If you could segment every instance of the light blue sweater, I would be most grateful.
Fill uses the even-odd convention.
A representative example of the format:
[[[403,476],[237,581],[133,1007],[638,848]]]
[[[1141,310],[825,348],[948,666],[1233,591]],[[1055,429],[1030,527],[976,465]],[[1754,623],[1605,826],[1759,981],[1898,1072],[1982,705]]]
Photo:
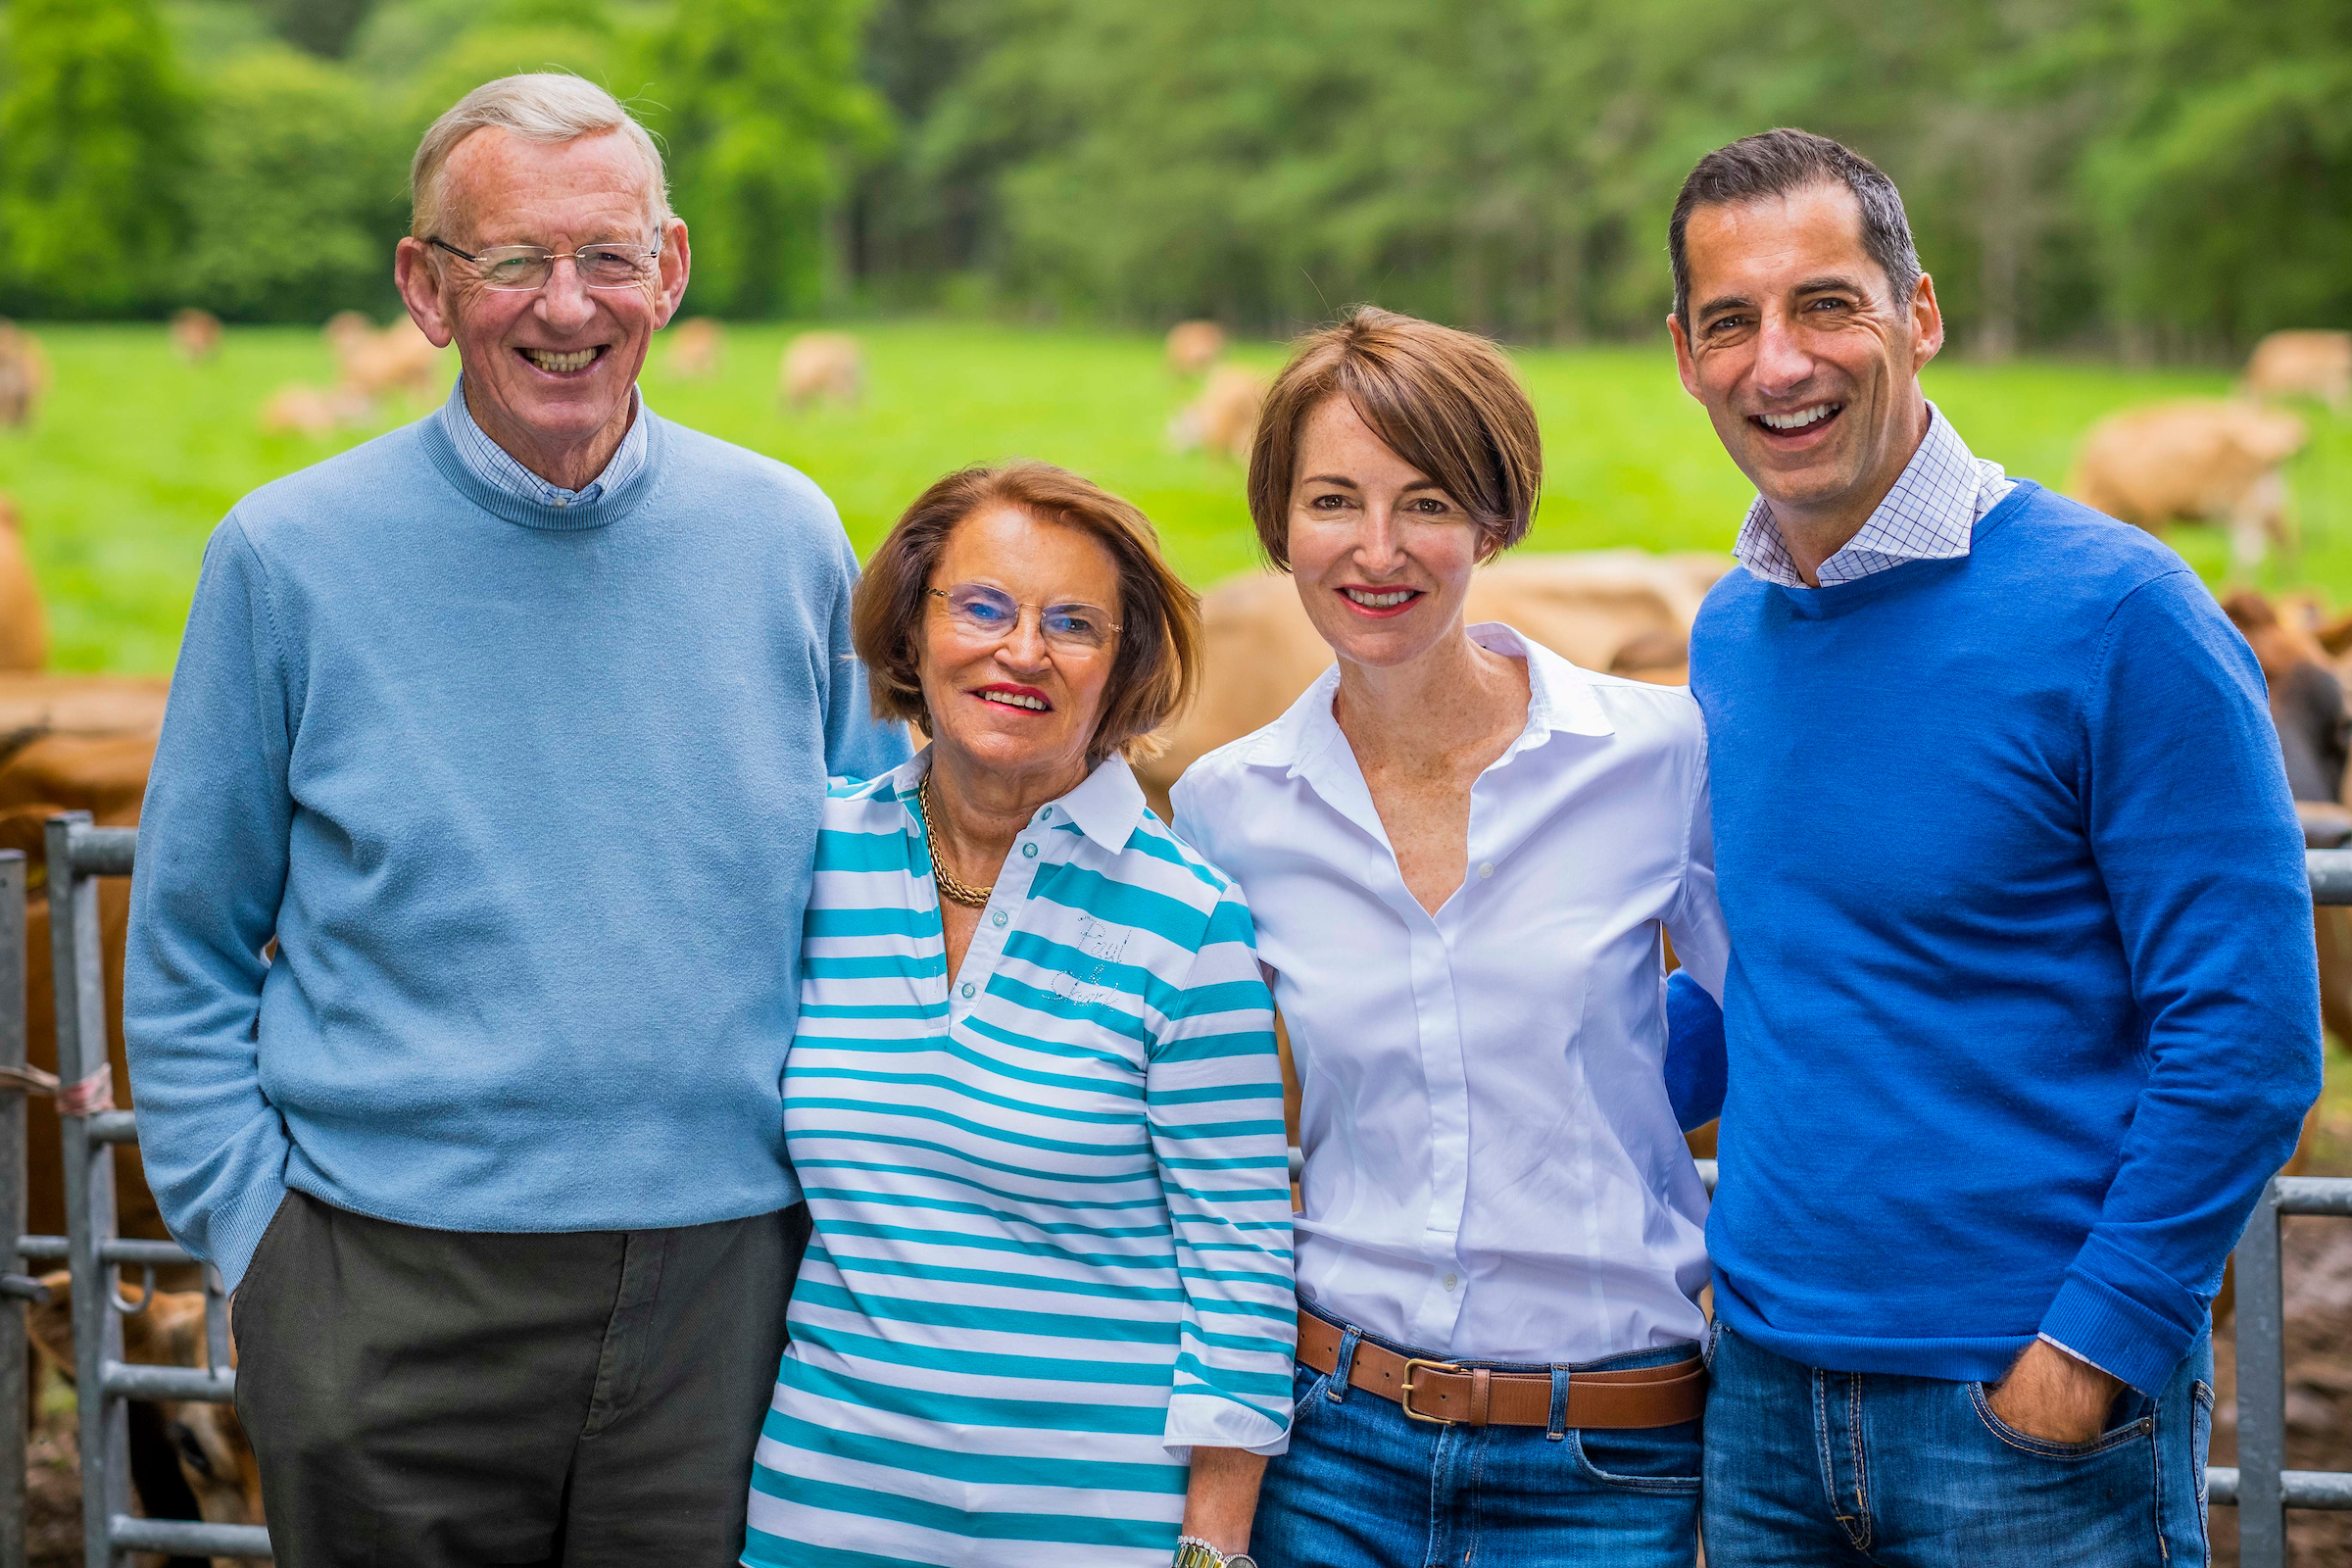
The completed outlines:
[[[875,775],[905,758],[903,739],[874,725],[847,628],[856,561],[829,501],[794,470],[646,413],[648,461],[597,500],[558,510],[486,483],[462,462],[438,416],[425,419],[247,496],[213,536],[197,590],[142,816],[126,969],[125,1027],[147,1176],[172,1233],[236,1284],[288,1187],[392,1222],[469,1232],[669,1227],[750,1216],[798,1200],[781,1140],[780,1078],[796,1018],[803,915],[827,774]]]

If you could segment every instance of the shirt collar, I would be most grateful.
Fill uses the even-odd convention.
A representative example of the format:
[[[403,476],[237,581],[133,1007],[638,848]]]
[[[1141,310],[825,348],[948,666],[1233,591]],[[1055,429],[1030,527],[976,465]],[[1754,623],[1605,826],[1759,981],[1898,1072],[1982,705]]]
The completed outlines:
[[[1930,423],[1919,446],[1892,488],[1852,539],[1822,564],[1815,575],[1823,586],[1851,580],[1907,561],[1952,559],[1969,555],[1975,521],[1984,509],[1980,500],[1992,486],[2006,484],[2000,466],[1976,459],[1945,417],[1929,403]],[[1752,575],[1787,587],[1804,589],[1768,502],[1760,494],[1750,506],[1733,552]]]
[[[1539,745],[1554,731],[1592,736],[1611,735],[1614,728],[1593,692],[1588,672],[1502,622],[1480,622],[1467,628],[1473,640],[1492,651],[1527,661],[1530,695],[1528,721],[1513,751]],[[1342,737],[1332,707],[1340,675],[1335,662],[1275,723],[1267,727],[1249,756],[1251,764],[1287,767],[1293,776]]]
[[[465,400],[465,379],[461,372],[441,413],[444,430],[465,466],[478,480],[498,490],[545,506],[565,510],[573,506],[594,504],[631,478],[644,466],[648,447],[646,412],[640,391],[631,387],[631,422],[612,458],[593,481],[577,490],[565,490],[531,472],[486,434],[472,416]]]
[[[1082,782],[1050,804],[1062,809],[1082,834],[1111,855],[1124,851],[1147,809],[1148,801],[1127,760],[1115,755],[1101,761]],[[918,787],[930,769],[934,748],[928,745],[887,775],[892,795],[904,802],[910,823],[919,821]]]

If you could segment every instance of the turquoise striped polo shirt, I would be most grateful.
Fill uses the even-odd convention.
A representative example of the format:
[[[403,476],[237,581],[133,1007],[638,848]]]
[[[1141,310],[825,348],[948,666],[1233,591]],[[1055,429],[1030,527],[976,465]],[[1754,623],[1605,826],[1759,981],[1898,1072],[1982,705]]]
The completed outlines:
[[[791,1337],[757,1455],[745,1563],[758,1565],[1162,1568],[1174,1551],[1193,1445],[1280,1452],[1287,1445],[1295,1327],[1287,1153],[1271,1009],[1242,894],[1151,814],[1129,767],[1114,758],[1038,814],[1011,849],[958,974],[948,975],[937,889],[914,797],[929,752],[888,776],[835,791],[825,807],[805,938],[801,1021],[783,1080],[786,1142],[809,1203],[815,1232],[790,1308]]]

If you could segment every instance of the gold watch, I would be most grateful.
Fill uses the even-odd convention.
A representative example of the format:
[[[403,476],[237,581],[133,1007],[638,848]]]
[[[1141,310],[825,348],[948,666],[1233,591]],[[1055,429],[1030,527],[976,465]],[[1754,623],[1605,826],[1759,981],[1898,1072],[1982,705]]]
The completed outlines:
[[[1186,1536],[1179,1539],[1172,1568],[1259,1568],[1254,1559],[1245,1553],[1226,1555],[1200,1538]]]

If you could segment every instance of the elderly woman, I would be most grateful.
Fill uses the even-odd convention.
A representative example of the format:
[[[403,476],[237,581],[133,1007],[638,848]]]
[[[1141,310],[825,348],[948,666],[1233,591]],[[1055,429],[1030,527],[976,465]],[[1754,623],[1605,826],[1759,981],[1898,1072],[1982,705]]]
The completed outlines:
[[[1689,1568],[1696,1554],[1706,1201],[1666,1084],[1661,931],[1707,991],[1719,993],[1728,948],[1713,889],[1701,717],[1688,693],[1584,671],[1501,623],[1464,624],[1472,570],[1527,533],[1541,476],[1537,420],[1505,359],[1486,341],[1369,308],[1307,341],[1268,393],[1250,465],[1250,502],[1264,549],[1287,571],[1337,662],[1279,721],[1196,762],[1174,790],[1177,827],[1250,896],[1300,1078],[1303,1164],[1296,1432],[1266,1478],[1254,1547],[1265,1568],[1420,1568],[1426,1563]]]
[[[1190,696],[1199,669],[1199,611],[1136,509],[1065,470],[1029,464],[952,474],[917,499],[873,559],[853,603],[854,635],[882,717],[912,721],[932,744],[897,772],[835,790],[825,807],[806,933],[802,1019],[784,1076],[785,1133],[815,1225],[752,1484],[747,1565],[1243,1566],[1263,1458],[1288,1441],[1294,1313],[1279,1059],[1242,894],[1150,813],[1128,762]]]

